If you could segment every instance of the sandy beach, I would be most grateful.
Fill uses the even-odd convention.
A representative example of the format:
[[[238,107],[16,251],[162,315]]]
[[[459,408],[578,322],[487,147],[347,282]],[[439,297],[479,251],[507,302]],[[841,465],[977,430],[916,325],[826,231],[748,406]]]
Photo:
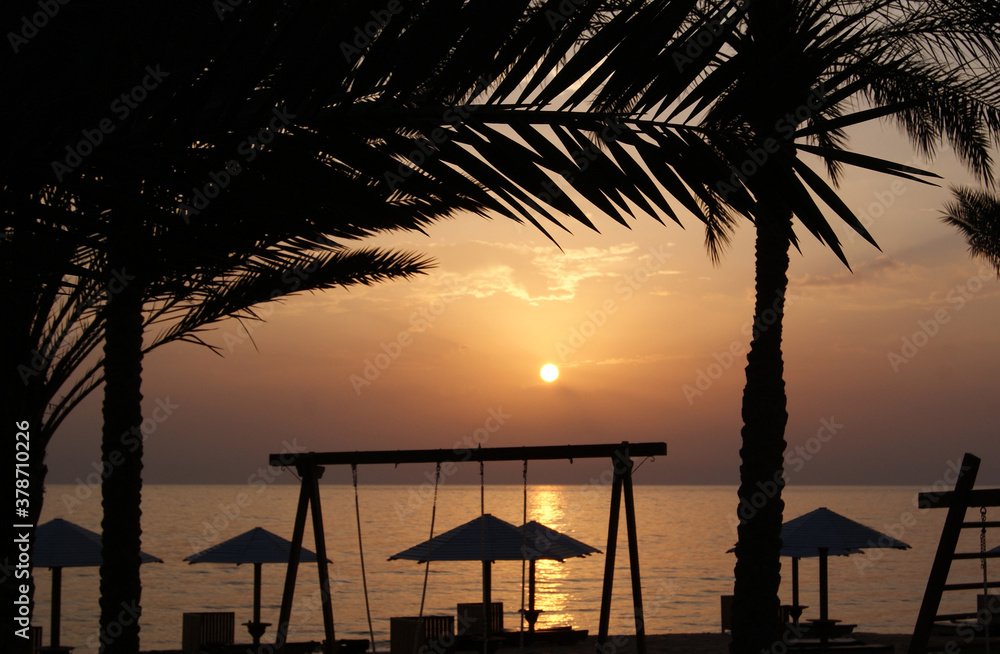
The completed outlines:
[[[729,633],[680,633],[676,634],[659,634],[647,635],[647,649],[650,654],[728,654],[731,637]],[[910,640],[910,634],[886,634],[861,632],[853,635],[867,645],[893,645],[895,654],[905,654]],[[525,647],[526,654],[595,654],[596,636],[591,636],[574,646],[565,646]],[[636,651],[634,635],[628,636],[610,637],[609,642],[612,648],[607,649],[608,654],[632,654]]]
[[[648,654],[728,654],[731,637],[729,633],[678,633],[676,634],[653,634],[646,637]],[[525,646],[523,650],[524,654],[596,654],[596,636],[590,636],[574,645],[549,645]],[[853,636],[867,645],[883,646],[892,645],[894,654],[906,654],[911,634],[888,634],[859,632]],[[604,648],[605,654],[636,654],[634,634],[625,636],[610,636]],[[225,651],[242,654],[253,651],[253,645],[246,644],[230,646]],[[180,650],[150,650],[142,654],[182,654]],[[499,648],[498,653],[508,652],[520,654],[521,650],[518,646]],[[262,654],[268,654],[271,650],[262,643],[261,650]],[[379,653],[386,654],[388,649],[380,649]],[[851,650],[844,648],[845,652]]]

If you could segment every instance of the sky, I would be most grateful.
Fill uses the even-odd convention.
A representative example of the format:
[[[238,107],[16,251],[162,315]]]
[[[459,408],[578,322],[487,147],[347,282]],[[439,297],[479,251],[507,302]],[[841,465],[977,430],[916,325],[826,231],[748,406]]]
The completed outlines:
[[[592,210],[600,234],[578,225],[570,235],[553,232],[559,247],[531,226],[467,216],[438,224],[423,234],[392,234],[364,243],[415,251],[437,259],[432,273],[412,280],[300,296],[261,308],[265,322],[223,322],[205,336],[224,356],[187,343],[171,344],[151,353],[144,361],[145,483],[252,483],[256,480],[296,481],[267,467],[269,454],[285,451],[482,447],[663,441],[669,454],[636,471],[636,483],[738,484],[741,397],[753,304],[753,229],[742,221],[721,263],[714,266],[703,247],[704,232],[690,215],[683,229],[639,214],[628,229]],[[983,458],[979,485],[1000,483],[997,443],[997,380],[1000,373],[1000,281],[981,263],[970,258],[964,240],[938,218],[948,189],[849,170],[840,191],[880,245],[881,252],[836,222],[852,271],[798,224],[801,252],[792,251],[784,328],[784,356],[788,410],[786,476],[788,484],[903,484],[926,487],[947,478],[965,451]],[[49,483],[85,483],[100,467],[100,399],[97,391],[63,424],[48,449]],[[956,184],[970,180],[949,156],[923,162],[888,128],[872,126],[856,131],[851,142],[858,151],[925,166]],[[528,482],[582,484],[599,478],[608,461],[532,463]],[[373,466],[360,472],[364,483],[414,483],[429,474],[427,466]],[[492,464],[486,471],[486,483],[519,483],[519,465]],[[546,362],[559,366],[560,377],[549,384],[538,375]],[[466,465],[453,480],[477,484],[478,470]],[[349,483],[349,470],[330,469],[324,480]]]

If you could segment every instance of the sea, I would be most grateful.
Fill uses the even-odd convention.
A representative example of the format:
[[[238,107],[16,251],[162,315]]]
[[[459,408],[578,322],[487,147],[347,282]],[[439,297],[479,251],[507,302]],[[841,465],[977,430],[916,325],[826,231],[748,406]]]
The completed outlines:
[[[388,557],[429,538],[433,513],[435,536],[479,516],[481,510],[519,526],[526,516],[599,549],[602,554],[537,564],[536,607],[542,611],[538,627],[567,626],[597,631],[609,525],[610,486],[591,483],[580,485],[489,486],[482,497],[479,486],[443,485],[435,499],[431,485],[361,485],[357,500],[352,485],[320,485],[330,569],[336,638],[369,638],[365,585],[376,649],[387,651],[391,616],[417,616],[424,595],[424,614],[455,615],[457,603],[482,601],[482,565],[477,562],[436,562],[429,566]],[[250,642],[242,623],[252,619],[253,566],[184,562],[184,558],[258,526],[291,539],[298,492],[296,485],[145,485],[142,502],[143,550],[164,560],[142,565],[141,640],[143,650],[180,649],[184,612],[235,611],[238,642]],[[720,632],[720,596],[733,593],[737,502],[735,486],[636,485],[634,490],[646,633]],[[858,625],[860,632],[907,633],[913,629],[943,524],[944,510],[918,509],[915,495],[926,488],[894,486],[788,486],[784,493],[786,521],[823,506],[912,545],[911,550],[874,550],[829,560],[829,617]],[[61,644],[81,654],[98,651],[98,568],[66,568],[62,576]],[[99,533],[101,517],[99,492],[78,485],[48,485],[41,522],[60,517]],[[289,637],[296,642],[324,639],[316,563],[303,563],[299,569]],[[624,511],[619,531],[611,612],[611,633],[635,633]],[[503,603],[505,628],[519,629],[524,584],[521,561],[501,561],[492,566],[492,599]],[[277,623],[286,569],[282,564],[263,565],[262,621]],[[807,606],[802,619],[818,617],[818,558],[800,560],[800,603]],[[36,568],[37,600],[33,624],[42,625],[45,644],[50,640],[51,571]],[[955,562],[950,581],[981,581],[983,573],[978,560]],[[975,593],[950,593],[941,610],[948,612],[975,610]],[[791,559],[783,559],[780,599],[791,604]],[[967,529],[959,550],[979,552],[979,534]],[[314,550],[313,530],[307,524],[305,546]]]

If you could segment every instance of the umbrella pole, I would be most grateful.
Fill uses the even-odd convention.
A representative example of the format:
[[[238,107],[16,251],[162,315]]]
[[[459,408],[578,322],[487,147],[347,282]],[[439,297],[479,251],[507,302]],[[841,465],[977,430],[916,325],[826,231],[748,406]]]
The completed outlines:
[[[828,620],[828,548],[819,548],[820,556],[819,582],[820,594],[820,620],[824,621]]]
[[[61,603],[61,567],[51,567],[52,577],[51,606],[50,646],[54,648],[60,647],[60,625]]]
[[[799,618],[801,614],[801,610],[799,606],[799,557],[792,557],[792,583],[793,587],[792,606],[791,614],[793,619],[793,623],[796,628],[799,626]]]
[[[530,617],[528,622],[529,626],[529,634],[534,633],[537,616],[535,612],[536,573],[536,562],[533,558],[530,562],[529,575],[529,615]]]
[[[262,566],[261,563],[257,562],[254,565],[254,594],[253,617],[253,623],[257,626],[261,621],[260,613],[261,607]],[[253,633],[253,644],[259,646],[261,634],[257,633]]]
[[[819,548],[820,558],[819,583],[820,589],[820,626],[821,624],[820,638],[821,644],[825,646],[828,641],[829,633],[828,610],[828,548]]]
[[[483,626],[484,652],[490,637],[491,607],[491,561],[483,561],[483,610],[482,614],[483,618]]]

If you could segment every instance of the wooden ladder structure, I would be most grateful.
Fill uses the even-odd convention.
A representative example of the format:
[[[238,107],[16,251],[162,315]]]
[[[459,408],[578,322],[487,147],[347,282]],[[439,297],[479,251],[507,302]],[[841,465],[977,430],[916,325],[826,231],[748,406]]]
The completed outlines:
[[[1000,489],[973,490],[981,459],[969,453],[965,453],[953,492],[925,492],[918,495],[919,508],[947,508],[948,510],[911,641],[907,654],[926,654],[932,629],[935,622],[978,618],[978,612],[938,614],[943,593],[947,591],[964,591],[988,588],[1000,588],[1000,581],[981,583],[947,583],[952,561],[965,559],[1000,558],[1000,553],[972,552],[956,552],[959,539],[962,529],[1000,528],[1000,521],[966,521],[966,510],[971,507],[1000,507]]]

